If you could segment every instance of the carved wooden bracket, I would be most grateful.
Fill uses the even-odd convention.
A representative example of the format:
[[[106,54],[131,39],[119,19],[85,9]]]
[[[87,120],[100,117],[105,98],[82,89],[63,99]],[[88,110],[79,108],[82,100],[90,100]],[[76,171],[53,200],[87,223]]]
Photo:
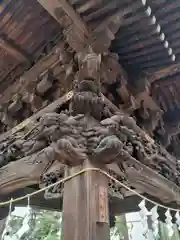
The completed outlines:
[[[170,201],[169,186],[165,181],[164,177],[172,182],[175,182],[180,185],[177,181],[177,174],[176,163],[172,157],[158,146],[138,127],[133,119],[122,114],[118,114],[99,122],[82,114],[74,117],[64,113],[59,114],[53,113],[44,116],[32,125],[27,134],[27,128],[22,136],[18,132],[12,136],[11,139],[4,139],[0,145],[0,149],[3,153],[1,163],[6,166],[1,168],[0,175],[0,191],[5,193],[32,184],[37,184],[41,176],[46,175],[48,171],[51,172],[64,164],[70,166],[82,164],[88,158],[95,163],[107,164],[116,162],[119,166],[129,184],[136,187],[144,192],[157,197],[164,201]],[[176,195],[179,190],[178,186],[173,185],[174,191],[173,199],[179,202],[179,197]],[[162,193],[153,190],[156,188],[163,188]],[[12,158],[14,162],[8,163]],[[53,167],[49,170],[55,163],[57,167]],[[154,181],[150,180],[152,175]],[[166,197],[162,196],[164,192]]]

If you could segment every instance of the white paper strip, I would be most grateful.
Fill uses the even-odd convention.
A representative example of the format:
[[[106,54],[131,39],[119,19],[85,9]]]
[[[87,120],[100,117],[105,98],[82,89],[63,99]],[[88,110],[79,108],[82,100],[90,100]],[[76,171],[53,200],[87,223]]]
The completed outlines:
[[[172,221],[172,217],[170,211],[171,210],[167,210],[165,214],[166,217],[165,221],[167,225],[168,232],[168,236],[171,237],[173,236],[174,232],[173,224]]]
[[[148,238],[148,225],[147,216],[151,213],[147,210],[146,205],[146,204],[145,200],[142,200],[140,204],[138,205],[140,209],[140,212],[139,213],[141,218],[141,222],[143,227],[143,234],[146,238],[147,240]]]
[[[153,235],[155,238],[156,239],[160,237],[159,234],[159,222],[158,220],[159,216],[157,210],[158,210],[158,206],[154,206],[151,210],[151,217],[152,223]]]

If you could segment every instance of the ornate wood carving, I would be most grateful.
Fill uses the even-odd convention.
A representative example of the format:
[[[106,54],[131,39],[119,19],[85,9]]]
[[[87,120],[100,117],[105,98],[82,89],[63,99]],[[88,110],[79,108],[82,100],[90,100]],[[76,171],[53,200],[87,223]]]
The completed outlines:
[[[70,166],[75,166],[81,164],[87,159],[94,163],[108,164],[117,162],[123,174],[129,179],[128,174],[128,169],[131,168],[131,162],[137,161],[142,164],[148,166],[171,181],[178,183],[178,176],[175,160],[152,141],[136,124],[134,120],[121,112],[114,114],[111,108],[106,103],[102,97],[101,92],[101,84],[107,77],[112,79],[121,77],[121,70],[115,56],[108,54],[102,56],[94,52],[90,46],[89,46],[75,56],[78,66],[74,83],[74,94],[71,101],[70,108],[70,112],[46,114],[30,125],[25,127],[23,133],[17,132],[11,136],[11,139],[5,139],[1,142],[0,149],[2,153],[1,166],[5,165],[2,169],[1,175],[5,178],[11,177],[11,183],[0,182],[0,188],[2,191],[16,189],[23,184],[22,179],[27,179],[27,184],[31,183],[33,178],[37,181],[41,179],[41,183],[48,181],[52,177],[60,178],[49,168],[56,164],[55,168],[60,170],[62,164]],[[49,160],[43,162],[39,170],[35,171],[36,167],[30,169],[30,176],[17,171],[19,169],[13,170],[24,160],[27,166],[32,165],[32,159],[36,159],[36,156],[45,157],[46,154],[51,154]],[[52,80],[47,74],[40,83],[34,85],[33,90],[27,99],[33,99],[32,96],[37,96],[38,92],[42,95],[52,87],[47,82]],[[140,183],[143,191],[151,195],[155,193],[142,184],[145,183]],[[62,57],[61,62],[67,62],[68,56],[62,51]],[[144,110],[142,116],[143,120],[149,119],[151,114],[146,117],[146,109],[141,108]],[[15,170],[19,178],[10,176]],[[104,78],[102,73],[105,69],[108,68]],[[150,125],[151,132],[157,126]],[[10,169],[8,172],[3,168]],[[7,189],[5,184],[9,184]],[[19,185],[15,184],[18,180]],[[10,163],[13,159],[14,163]],[[39,179],[36,178],[39,174]],[[28,173],[28,166],[26,168]]]
[[[36,112],[61,96],[72,88],[72,82],[75,74],[74,69],[75,63],[73,59],[73,55],[67,47],[63,41],[57,44],[56,48],[55,50],[59,53],[50,53],[55,55],[50,57],[47,56],[40,64],[39,62],[30,70],[21,77],[17,83],[16,89],[12,95],[8,97],[9,92],[5,93],[1,100],[3,104],[1,110],[2,115],[0,130],[1,133],[6,131],[15,126],[23,120],[29,117]],[[44,66],[48,67],[44,72]],[[63,83],[66,82],[66,84]]]
[[[39,185],[41,188],[46,187],[56,182],[65,177],[65,174],[66,166],[62,164],[58,161],[55,161],[44,174],[41,175],[40,183]],[[63,197],[64,183],[56,185],[55,186],[45,190],[45,194],[44,195],[45,199],[54,199],[58,198],[58,199]]]
[[[13,139],[7,139],[1,142],[1,152],[3,152],[3,159],[1,159],[1,165],[5,165],[1,170],[1,175],[0,187],[1,191],[8,191],[20,186],[19,184],[26,184],[24,179],[27,179],[27,184],[31,184],[39,181],[41,174],[44,175],[53,164],[57,164],[56,160],[62,164],[66,164],[71,166],[82,164],[87,157],[93,162],[107,164],[114,162],[118,163],[127,178],[127,181],[130,181],[132,174],[128,175],[130,170],[132,171],[132,162],[135,166],[133,172],[140,168],[136,166],[139,162],[144,165],[148,166],[156,172],[162,175],[169,180],[178,184],[178,174],[176,168],[176,164],[173,158],[166,151],[155,145],[153,141],[147,138],[146,134],[138,127],[133,119],[122,114],[115,115],[102,121],[99,124],[96,120],[91,120],[83,114],[72,117],[65,113],[57,114],[47,114],[38,121],[29,129],[26,128],[26,134],[22,135],[17,134],[13,135]],[[144,177],[152,175],[146,171],[142,173],[143,180],[138,182],[142,189],[141,190],[162,199],[156,191],[152,191],[143,184],[149,179]],[[27,171],[22,173],[20,166],[24,165]],[[132,183],[136,184],[136,174],[132,179]],[[50,154],[47,160],[40,161],[40,159],[47,159],[47,154]],[[16,171],[16,175],[12,174]],[[36,166],[36,159],[38,162]],[[23,181],[21,183],[21,176]],[[153,184],[157,187],[156,183]],[[7,163],[13,161],[12,163]]]
[[[49,90],[52,88],[53,83],[55,79],[52,73],[53,72],[49,72],[43,76],[41,80],[37,85],[36,90],[39,95],[43,95]]]

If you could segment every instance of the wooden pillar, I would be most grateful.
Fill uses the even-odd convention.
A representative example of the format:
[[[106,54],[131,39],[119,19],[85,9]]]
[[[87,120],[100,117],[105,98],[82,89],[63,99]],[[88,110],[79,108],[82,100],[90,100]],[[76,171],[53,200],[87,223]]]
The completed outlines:
[[[108,181],[107,177],[102,174],[98,172],[90,171],[76,177],[65,183],[64,190],[63,208],[64,216],[64,240],[109,240],[109,228],[108,193]],[[82,167],[73,167],[69,172],[70,175],[82,169]]]

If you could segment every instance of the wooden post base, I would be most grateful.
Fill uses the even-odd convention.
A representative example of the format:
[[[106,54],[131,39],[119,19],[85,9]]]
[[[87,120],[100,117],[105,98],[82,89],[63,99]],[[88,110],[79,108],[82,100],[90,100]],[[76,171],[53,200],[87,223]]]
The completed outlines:
[[[109,229],[108,202],[108,181],[107,177],[102,174],[98,172],[90,171],[76,177],[65,183],[64,190],[63,208],[64,214],[64,240],[109,240]],[[83,168],[81,167],[76,167],[71,169],[69,174],[73,174]]]

